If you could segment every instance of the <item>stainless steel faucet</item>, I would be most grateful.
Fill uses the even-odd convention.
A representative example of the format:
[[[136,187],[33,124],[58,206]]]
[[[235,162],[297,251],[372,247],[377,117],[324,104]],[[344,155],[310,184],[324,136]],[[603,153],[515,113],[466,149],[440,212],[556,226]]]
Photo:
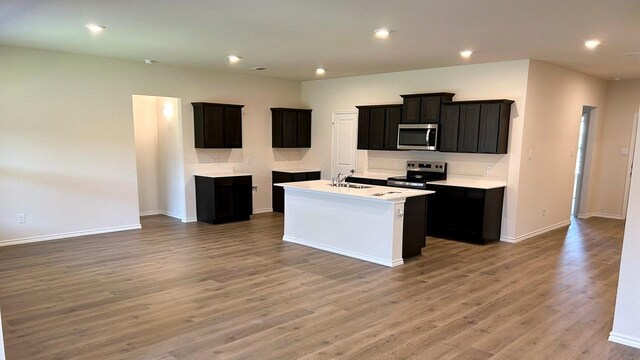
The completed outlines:
[[[339,172],[335,178],[331,179],[331,186],[341,187],[342,186],[347,186],[344,183],[348,177],[352,176],[355,172],[355,170],[351,169],[349,174],[348,174],[343,177],[341,172]]]

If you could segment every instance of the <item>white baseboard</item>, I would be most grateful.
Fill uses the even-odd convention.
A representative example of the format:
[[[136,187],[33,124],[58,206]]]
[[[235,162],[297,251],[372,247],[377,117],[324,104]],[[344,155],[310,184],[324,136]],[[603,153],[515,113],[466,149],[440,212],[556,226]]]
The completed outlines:
[[[571,220],[567,220],[554,225],[553,225],[522,235],[515,237],[510,237],[502,236],[499,240],[510,243],[517,243],[525,240],[545,233],[551,231],[567,226],[571,224]]]
[[[141,229],[140,223],[129,225],[112,227],[96,229],[77,231],[53,234],[38,236],[4,240],[0,240],[0,246],[4,246],[37,242],[53,240],[76,237],[99,234],[130,230]]]
[[[596,212],[592,212],[594,213],[580,214],[578,216],[579,219],[587,219],[593,217],[598,217],[612,219],[620,220],[624,220],[624,216],[623,218],[620,214],[612,214]]]
[[[264,213],[273,212],[273,209],[271,208],[266,208],[264,209],[258,209],[253,211],[253,214],[257,214]]]
[[[611,332],[609,337],[608,340],[612,342],[632,347],[640,349],[640,339],[623,335],[614,333],[615,332]]]
[[[149,211],[143,211],[139,212],[139,216],[143,217],[146,216],[159,215],[164,213],[160,210],[151,210]]]
[[[390,267],[401,265],[404,263],[403,259],[398,260],[394,261],[389,261],[382,259],[365,255],[360,254],[351,252],[346,250],[333,247],[305,240],[300,239],[285,235],[283,237],[283,241],[294,243],[337,254],[358,259]]]
[[[197,218],[196,217],[193,217],[189,218],[184,218],[180,220],[184,223],[188,223],[197,222]]]

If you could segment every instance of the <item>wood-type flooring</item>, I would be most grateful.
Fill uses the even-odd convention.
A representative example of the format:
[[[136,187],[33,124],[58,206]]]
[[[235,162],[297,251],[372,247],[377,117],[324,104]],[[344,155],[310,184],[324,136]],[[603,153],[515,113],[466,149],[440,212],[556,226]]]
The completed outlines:
[[[575,220],[569,229],[561,229],[516,244],[496,243],[483,246],[429,237],[422,256],[393,269],[281,241],[284,217],[275,213],[254,215],[250,221],[218,225],[199,223],[185,224],[162,215],[142,218],[143,229],[0,248],[0,304],[8,360],[67,359],[109,359],[210,360],[233,359],[440,359],[444,360],[585,359],[640,359],[640,350],[607,342],[613,317],[624,222],[606,219]]]

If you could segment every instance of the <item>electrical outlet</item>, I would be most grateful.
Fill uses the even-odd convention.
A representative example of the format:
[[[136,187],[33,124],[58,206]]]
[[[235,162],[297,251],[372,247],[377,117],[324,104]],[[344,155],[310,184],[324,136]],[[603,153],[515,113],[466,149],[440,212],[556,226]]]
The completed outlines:
[[[542,216],[546,216],[546,209],[542,209]]]
[[[530,161],[533,157],[533,150],[530,149],[528,152],[528,158]]]
[[[254,192],[258,192],[258,186],[256,185],[257,186],[252,186],[252,191]]]
[[[458,165],[457,166],[457,170],[459,173],[463,173],[464,171],[464,165],[460,165],[462,164]]]
[[[25,214],[17,214],[17,222],[20,223],[24,223],[26,222],[26,218]]]
[[[486,170],[486,175],[491,175],[492,173],[492,167],[487,167]]]
[[[219,159],[217,157],[213,157],[211,160],[214,164],[219,162]]]

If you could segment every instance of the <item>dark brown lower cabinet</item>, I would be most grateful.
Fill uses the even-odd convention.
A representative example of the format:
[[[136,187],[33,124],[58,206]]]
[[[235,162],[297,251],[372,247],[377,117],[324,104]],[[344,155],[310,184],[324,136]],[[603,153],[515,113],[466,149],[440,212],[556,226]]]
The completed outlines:
[[[434,190],[435,194],[430,195],[427,211],[427,235],[432,236],[483,244],[500,239],[504,188],[482,189],[427,184],[427,190]]]
[[[403,230],[403,259],[406,259],[421,255],[422,249],[426,244],[426,233],[425,229],[427,218],[426,210],[427,212],[428,197],[433,195],[422,195],[424,196],[410,197],[406,199],[404,207]]]
[[[197,221],[201,221],[216,224],[236,221],[249,220],[253,210],[252,199],[252,176],[209,177],[201,176],[195,176]]]
[[[272,171],[272,184],[303,181],[320,180],[321,176],[320,171],[302,172]],[[272,208],[274,212],[279,212],[284,213],[284,189],[279,186],[272,185]]]

